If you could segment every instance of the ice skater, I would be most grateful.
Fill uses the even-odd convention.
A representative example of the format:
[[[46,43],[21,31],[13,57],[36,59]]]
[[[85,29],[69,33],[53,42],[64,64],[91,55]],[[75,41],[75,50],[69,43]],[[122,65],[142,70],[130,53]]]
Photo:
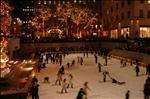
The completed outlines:
[[[102,67],[101,63],[98,63],[98,72],[101,72],[101,67]]]
[[[33,84],[30,90],[30,94],[32,95],[32,99],[39,99],[39,93],[38,95],[39,90],[39,86],[41,86],[37,83],[36,83],[34,84]]]
[[[109,73],[110,72],[104,71],[103,74],[103,81],[106,82],[106,77]]]
[[[110,78],[112,81],[112,83],[115,83],[119,85],[125,84],[125,82],[121,82],[117,80],[114,78],[110,77]]]
[[[146,67],[146,75],[150,75],[150,64],[147,64]]]
[[[59,85],[61,85],[62,77],[62,75],[60,71],[58,71],[57,76],[57,78],[55,82],[55,84],[56,86],[58,81]]]
[[[71,87],[72,89],[73,87],[73,80],[72,82],[73,78],[73,75],[71,74],[69,74],[69,78],[68,82],[69,80],[67,88]]]
[[[83,58],[81,56],[80,61],[80,65],[83,65]]]
[[[138,63],[135,68],[136,76],[139,76],[140,69],[138,65]]]
[[[66,64],[68,69],[69,67],[70,69],[70,63],[69,62]]]
[[[143,89],[144,95],[144,99],[149,99],[150,95],[150,83],[148,82],[147,81],[144,85],[144,91]]]
[[[50,83],[49,78],[50,77],[46,76],[44,78],[44,83],[47,83],[45,82]]]
[[[125,99],[130,99],[130,90],[127,90],[126,94],[125,95]]]
[[[98,58],[96,54],[94,55],[95,59],[95,63],[97,64]]]
[[[80,88],[79,93],[78,91],[77,98],[75,99],[84,99],[84,96],[87,94],[85,93],[83,88]]]
[[[85,99],[87,99],[87,93],[88,95],[87,91],[90,90],[91,90],[88,85],[88,84],[87,80],[84,84],[83,91],[84,89],[85,95]]]
[[[65,90],[65,93],[67,93],[67,82],[65,78],[62,83],[62,87],[61,92],[62,94]]]
[[[123,65],[123,59],[120,60],[121,68]]]
[[[75,65],[75,60],[72,60],[71,67]]]

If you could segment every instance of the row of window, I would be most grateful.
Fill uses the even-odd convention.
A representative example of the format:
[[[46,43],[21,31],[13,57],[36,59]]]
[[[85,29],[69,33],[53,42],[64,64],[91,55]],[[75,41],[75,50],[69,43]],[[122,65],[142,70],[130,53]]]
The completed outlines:
[[[56,4],[56,1],[54,0],[55,1],[48,0],[50,1],[42,1],[44,2],[40,1],[39,0],[38,4]],[[73,3],[86,4],[88,2],[85,0],[74,0]],[[68,1],[66,0],[62,0],[61,3],[64,4],[68,3]],[[93,3],[97,2],[95,1],[97,0],[93,0]]]
[[[21,10],[26,12],[27,10],[27,12],[30,11],[36,11],[36,9],[30,8],[32,9],[28,8],[30,9],[23,9]]]
[[[110,17],[109,15],[108,18],[109,16],[112,23],[114,21],[124,20],[125,18],[129,19],[133,17],[131,17],[131,12],[129,10],[126,14],[126,15],[125,17],[125,13],[121,13],[119,18],[119,15],[113,16]],[[150,18],[150,10],[147,11],[147,16],[144,15],[146,15],[146,12],[145,14],[143,10],[139,10],[139,16],[136,17],[138,18]],[[105,21],[109,21],[106,19],[104,19],[104,23],[108,23]],[[145,16],[145,17],[144,17],[144,16]]]
[[[122,0],[121,3],[121,8],[122,8],[126,6],[125,3],[128,5],[129,5],[134,1],[130,0]],[[150,4],[150,0],[140,0],[141,5],[142,4],[147,3]],[[119,9],[119,5],[120,4],[116,3],[115,8],[117,11]],[[113,12],[114,8],[113,10],[113,6],[111,6],[111,12]],[[146,2],[146,1],[147,1],[148,2]]]
[[[118,15],[116,15],[116,21],[119,21],[121,19],[122,20],[126,18],[130,19],[131,18],[131,12],[129,11],[127,13],[125,18],[125,13],[121,13],[120,19]],[[147,16],[146,17],[143,10],[139,10],[139,18],[150,18],[150,10],[147,11]],[[114,18],[113,17],[111,17],[111,21],[113,21]],[[144,17],[145,16],[145,17]]]

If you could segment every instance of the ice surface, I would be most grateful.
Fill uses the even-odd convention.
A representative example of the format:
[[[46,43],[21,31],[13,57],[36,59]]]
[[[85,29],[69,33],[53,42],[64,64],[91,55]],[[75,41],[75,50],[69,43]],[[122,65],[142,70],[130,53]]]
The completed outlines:
[[[113,58],[112,58],[108,60],[108,66],[104,66],[102,67],[102,71],[107,70],[108,71],[109,71],[110,76],[115,78],[119,81],[123,81],[127,82],[123,85],[119,85],[112,83],[111,84],[111,79],[107,77],[107,82],[103,83],[103,77],[102,72],[100,74],[98,71],[98,67],[96,63],[95,65],[94,55],[90,54],[88,58],[87,57],[83,58],[84,61],[82,66],[78,63],[77,62],[77,56],[79,56],[83,57],[83,54],[71,54],[67,56],[66,56],[62,63],[65,67],[65,70],[66,74],[63,78],[67,77],[67,73],[72,73],[74,78],[73,79],[74,87],[73,89],[69,88],[67,93],[62,94],[60,93],[61,89],[61,86],[55,85],[54,85],[57,75],[56,75],[59,68],[60,68],[59,64],[54,64],[50,63],[46,65],[46,68],[41,70],[41,72],[37,74],[37,76],[39,80],[40,87],[39,88],[39,93],[40,99],[76,99],[77,94],[80,88],[83,87],[83,83],[87,81],[89,82],[89,86],[91,90],[88,90],[88,99],[125,99],[125,94],[127,90],[130,90],[130,98],[133,99],[143,99],[144,95],[143,94],[143,86],[145,82],[146,77],[145,72],[145,68],[141,67],[140,68],[140,75],[141,76],[137,77],[136,76],[134,68],[136,66],[130,66],[128,63],[126,67],[121,67],[120,62],[121,61]],[[66,66],[67,62],[71,63],[74,58],[75,60],[75,66],[71,68],[68,69]],[[50,83],[43,83],[43,80],[45,76],[49,76],[50,78]],[[98,62],[104,64],[104,60],[102,57],[98,57]]]

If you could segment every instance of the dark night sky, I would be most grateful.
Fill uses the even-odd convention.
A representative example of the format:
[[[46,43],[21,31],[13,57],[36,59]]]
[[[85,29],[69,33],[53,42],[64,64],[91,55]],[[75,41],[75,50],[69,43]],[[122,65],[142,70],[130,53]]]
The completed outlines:
[[[22,11],[21,7],[23,6],[23,1],[26,1],[24,0],[10,0],[10,3],[14,9],[12,15],[12,16],[17,17],[19,17],[21,13],[21,9]]]

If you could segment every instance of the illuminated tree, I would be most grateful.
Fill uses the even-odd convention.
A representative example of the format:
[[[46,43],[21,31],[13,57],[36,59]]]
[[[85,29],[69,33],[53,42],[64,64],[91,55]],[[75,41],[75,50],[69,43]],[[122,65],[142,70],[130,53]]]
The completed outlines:
[[[46,29],[45,25],[45,21],[49,19],[49,16],[50,18],[52,14],[51,13],[51,9],[48,7],[43,5],[39,7],[36,7],[37,11],[35,13],[35,17],[34,17],[32,21],[31,19],[31,22],[35,29],[38,31],[42,31],[42,33],[41,35],[39,34],[35,34],[38,35],[43,36],[47,35],[45,33],[45,27]],[[36,32],[38,33],[40,32]]]
[[[1,27],[0,28],[4,35],[9,35],[10,31],[10,27],[12,18],[11,19],[10,12],[12,11],[12,7],[10,7],[8,3],[2,0],[0,1],[1,7],[0,8],[1,16],[0,14],[1,20],[0,18]]]
[[[60,4],[56,5],[56,9],[50,9],[50,8],[45,6],[45,5],[41,7],[39,7],[36,13],[37,15],[34,19],[34,25],[38,27],[35,27],[38,29],[42,27],[44,27],[43,30],[45,28],[44,24],[45,25],[43,21],[41,22],[37,20],[41,19],[48,20],[48,18],[52,19],[52,17],[58,18],[56,19],[58,20],[60,24],[58,25],[62,25],[61,23],[66,23],[65,25],[63,24],[63,26],[65,26],[66,33],[68,34],[68,28],[71,28],[72,26],[72,24],[76,24],[77,29],[76,27],[77,33],[75,34],[79,34],[79,32],[85,29],[95,22],[97,21],[96,15],[91,11],[93,10],[91,10],[86,7],[79,7],[81,6],[76,7],[72,5],[68,2],[67,4]],[[58,26],[60,27],[62,26]],[[53,11],[53,14],[52,12]]]
[[[11,19],[12,19],[10,15],[11,10],[12,12],[12,7],[10,7],[8,3],[4,1],[1,0],[0,3],[1,4],[0,7],[0,13],[1,11],[0,20],[1,25],[0,28],[1,32],[0,36],[1,34],[0,39],[0,78],[5,76],[9,71],[9,70],[8,66],[6,69],[6,63],[9,59],[9,58],[7,54],[8,38],[4,37],[7,35],[9,35],[10,31]]]

